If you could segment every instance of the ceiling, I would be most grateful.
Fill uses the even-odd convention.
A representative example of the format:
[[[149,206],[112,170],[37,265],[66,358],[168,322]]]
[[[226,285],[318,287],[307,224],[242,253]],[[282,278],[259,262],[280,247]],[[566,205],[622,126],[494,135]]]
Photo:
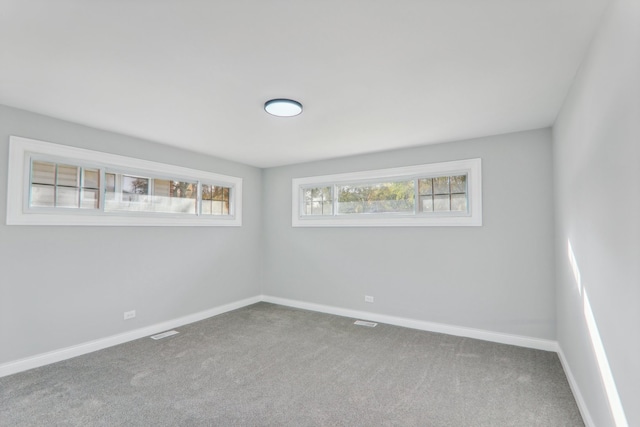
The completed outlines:
[[[266,167],[539,128],[552,125],[609,0],[60,0],[0,0],[0,103],[102,129],[135,136],[260,167]],[[263,112],[264,101],[281,97],[293,98],[304,104],[304,112],[295,118],[277,118]]]

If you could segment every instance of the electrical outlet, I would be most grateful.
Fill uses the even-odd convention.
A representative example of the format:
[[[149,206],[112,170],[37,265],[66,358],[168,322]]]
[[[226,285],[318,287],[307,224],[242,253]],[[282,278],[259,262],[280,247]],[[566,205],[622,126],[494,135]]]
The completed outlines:
[[[136,317],[136,312],[135,310],[131,310],[131,311],[124,312],[124,320],[128,320]]]
[[[374,302],[374,298],[373,296],[369,296],[365,295],[365,302],[369,303],[373,303]]]

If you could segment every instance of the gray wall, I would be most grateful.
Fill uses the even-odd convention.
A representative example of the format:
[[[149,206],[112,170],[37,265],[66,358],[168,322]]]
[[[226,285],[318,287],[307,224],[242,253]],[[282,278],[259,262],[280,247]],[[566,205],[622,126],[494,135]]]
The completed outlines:
[[[0,248],[0,364],[10,361],[151,325],[257,295],[260,291],[261,170],[256,168],[180,150],[129,137],[101,131],[11,108],[0,106]],[[244,210],[242,227],[127,227],[5,226],[8,143],[9,134],[237,176],[244,178]],[[137,310],[136,319],[123,322],[123,311]]]
[[[547,129],[458,142],[268,169],[264,171],[263,182],[265,218],[269,219],[264,229],[264,268],[263,291],[265,295],[376,313],[539,338],[555,340],[555,292],[554,285],[551,132]],[[472,158],[482,157],[484,226],[478,227],[291,228],[291,178]],[[364,294],[375,296],[375,304],[364,303]]]
[[[614,425],[594,353],[593,340],[597,333],[589,331],[586,320],[585,299],[587,295],[629,425],[640,426],[640,333],[640,196],[638,175],[640,169],[640,4],[637,0],[614,0],[581,68],[554,128],[554,168],[555,172],[557,224],[558,340],[596,425],[604,427]],[[578,284],[568,258],[568,240],[573,248],[580,280]]]

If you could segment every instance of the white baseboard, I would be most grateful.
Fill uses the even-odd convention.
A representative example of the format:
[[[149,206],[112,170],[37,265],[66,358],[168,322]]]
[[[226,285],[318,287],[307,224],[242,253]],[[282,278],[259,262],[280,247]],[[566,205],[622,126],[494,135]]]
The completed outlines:
[[[253,304],[262,301],[297,308],[358,319],[368,320],[415,329],[452,335],[548,351],[558,351],[558,344],[554,341],[495,332],[477,329],[397,317],[318,304],[264,295],[259,295],[179,318],[123,333],[40,354],[0,365],[0,377],[9,375],[71,358],[155,334]],[[576,398],[580,402],[574,383],[570,382]],[[564,370],[569,374],[568,365],[563,361]]]
[[[201,320],[253,304],[261,301],[261,296],[255,296],[175,319],[119,334],[40,354],[0,365],[0,377],[9,375],[64,360],[127,342],[131,341]]]
[[[297,308],[359,319],[367,320],[415,329],[477,339],[535,349],[556,352],[558,348],[556,341],[522,336],[489,331],[445,324],[417,320],[348,309],[337,307],[263,295],[261,301]]]
[[[558,343],[557,353],[570,386],[586,427],[597,427],[593,420],[581,392],[579,387],[571,370],[570,365],[561,347]]]

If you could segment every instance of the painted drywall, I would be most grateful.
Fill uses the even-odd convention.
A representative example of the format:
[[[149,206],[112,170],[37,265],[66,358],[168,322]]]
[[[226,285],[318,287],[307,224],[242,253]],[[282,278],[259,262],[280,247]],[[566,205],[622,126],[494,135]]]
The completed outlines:
[[[255,168],[138,139],[98,130],[11,108],[0,106],[0,251],[0,364],[145,327],[258,295],[260,291],[261,170]],[[78,227],[56,226],[5,226],[7,170],[9,134],[236,176],[243,178],[243,227]],[[137,318],[124,322],[123,312],[136,309]]]
[[[557,226],[558,340],[595,425],[601,427],[616,425],[602,379],[602,362],[598,362],[595,347],[601,342],[628,424],[632,426],[640,426],[640,333],[640,193],[638,189],[638,174],[640,166],[640,4],[637,0],[614,0],[609,9],[576,78],[554,127],[554,165],[556,189],[555,199]],[[593,315],[596,327],[589,327],[589,310]],[[625,425],[619,417],[617,426]]]
[[[268,169],[263,174],[263,208],[268,222],[264,226],[264,266],[263,293],[269,296],[374,313],[537,338],[555,340],[555,293],[554,284],[551,134],[549,129],[539,130],[360,156]],[[291,228],[291,182],[293,178],[448,161],[482,157],[484,226],[478,227],[415,227]],[[364,302],[365,295],[374,296],[374,304]]]

